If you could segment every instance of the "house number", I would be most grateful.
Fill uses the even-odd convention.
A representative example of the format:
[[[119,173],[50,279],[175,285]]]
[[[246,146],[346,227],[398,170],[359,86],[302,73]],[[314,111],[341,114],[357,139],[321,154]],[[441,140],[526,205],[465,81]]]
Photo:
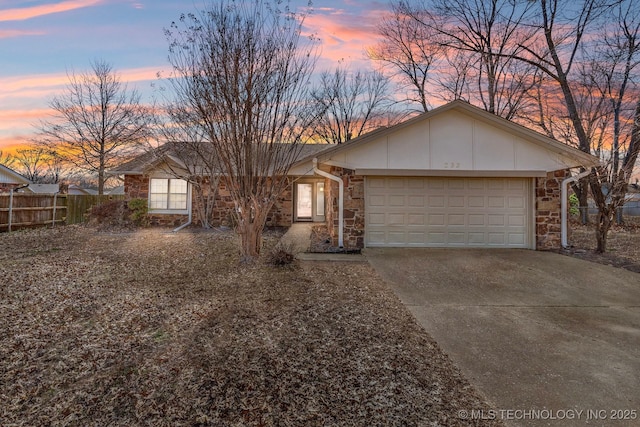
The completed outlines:
[[[460,168],[460,163],[458,162],[445,162],[444,164],[444,168]]]

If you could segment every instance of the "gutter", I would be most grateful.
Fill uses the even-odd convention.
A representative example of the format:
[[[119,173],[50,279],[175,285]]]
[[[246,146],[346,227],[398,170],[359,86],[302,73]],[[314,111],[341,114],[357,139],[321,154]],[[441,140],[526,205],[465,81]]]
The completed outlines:
[[[343,208],[344,192],[344,184],[343,180],[339,177],[328,173],[319,169],[318,166],[318,159],[313,157],[313,169],[314,173],[339,183],[339,198],[338,202],[339,206],[339,215],[338,246],[342,249],[344,246],[343,238],[344,218]]]
[[[590,174],[591,172],[589,169],[579,174],[568,178],[562,181],[561,188],[561,245],[563,249],[568,247],[567,229],[568,201],[568,185],[573,182],[577,181],[582,178]]]

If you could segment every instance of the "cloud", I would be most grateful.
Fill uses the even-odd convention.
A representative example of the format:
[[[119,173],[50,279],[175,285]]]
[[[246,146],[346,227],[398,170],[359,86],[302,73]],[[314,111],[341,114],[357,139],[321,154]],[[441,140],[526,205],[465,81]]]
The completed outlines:
[[[33,31],[13,30],[0,30],[0,39],[4,39],[8,38],[26,36],[35,36],[44,35],[45,33],[41,31]]]
[[[320,9],[314,9],[314,13],[307,17],[304,24],[305,32],[319,35],[322,42],[322,59],[332,61],[346,60],[352,63],[356,61],[366,61],[364,54],[365,49],[374,43],[377,36],[377,31],[376,27],[382,16],[387,12],[386,8],[360,8],[355,10],[324,7]]]
[[[37,17],[52,14],[59,13],[92,6],[102,3],[103,0],[68,0],[56,3],[40,5],[29,7],[0,10],[0,21],[17,21],[26,20]]]
[[[11,109],[0,109],[0,151],[11,145],[15,146],[24,144],[32,138],[35,130],[34,123],[38,123],[40,119],[47,119],[54,112],[48,108],[47,101],[57,94],[60,94],[69,81],[67,74],[62,73],[23,76],[15,77],[0,77],[0,106],[11,106]],[[133,89],[136,83],[141,83],[157,80],[157,72],[163,67],[150,67],[116,70],[122,82],[129,84],[129,90]]]

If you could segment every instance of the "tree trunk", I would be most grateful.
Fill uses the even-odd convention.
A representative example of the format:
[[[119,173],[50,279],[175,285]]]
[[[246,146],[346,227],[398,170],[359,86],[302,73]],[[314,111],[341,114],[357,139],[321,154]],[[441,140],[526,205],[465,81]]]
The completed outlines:
[[[585,177],[580,179],[576,187],[578,191],[576,191],[578,197],[579,203],[580,219],[582,224],[585,225],[590,223],[588,212],[588,200],[589,178]]]
[[[596,252],[601,253],[606,253],[608,232],[611,226],[612,222],[612,216],[607,208],[604,213],[598,213],[598,223],[596,229],[596,233],[597,245]]]
[[[240,259],[240,263],[251,263],[257,260],[260,254],[262,243],[262,235],[264,227],[255,222],[253,222],[242,220],[238,225],[238,232],[241,238]]]

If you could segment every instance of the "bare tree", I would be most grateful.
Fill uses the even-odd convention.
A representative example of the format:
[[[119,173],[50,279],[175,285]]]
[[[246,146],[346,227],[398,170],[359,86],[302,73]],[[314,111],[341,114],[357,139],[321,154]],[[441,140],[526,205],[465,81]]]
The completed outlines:
[[[129,91],[111,65],[103,61],[94,61],[91,72],[78,74],[72,73],[68,75],[69,82],[63,94],[56,96],[49,105],[54,112],[52,120],[40,122],[40,142],[55,150],[80,169],[96,174],[98,179],[98,192],[103,195],[106,176],[105,171],[125,159],[135,145],[144,140],[148,134],[148,113],[141,103],[139,93],[134,90]]]
[[[414,26],[421,26],[425,28],[424,33],[433,34],[431,43],[437,43],[448,59],[449,68],[439,80],[447,93],[475,104],[490,112],[512,120],[521,108],[526,99],[525,95],[536,81],[534,67],[515,61],[512,57],[520,49],[518,41],[527,37],[529,32],[526,26],[522,25],[531,10],[531,2],[520,3],[508,0],[428,0],[420,2],[401,1],[398,6],[402,14],[411,18]]]
[[[260,0],[242,1],[225,0],[208,4],[205,10],[183,16],[166,31],[170,45],[169,58],[174,70],[170,83],[176,95],[174,103],[185,115],[182,120],[193,124],[204,138],[203,143],[218,159],[227,187],[236,206],[237,230],[241,238],[241,261],[251,261],[259,257],[263,231],[269,211],[288,183],[287,173],[292,163],[299,155],[302,145],[302,136],[314,118],[308,102],[308,83],[315,61],[315,45],[310,39],[306,44],[301,36],[302,16],[282,7],[280,1],[273,4]]]
[[[36,146],[28,148],[18,149],[13,157],[17,171],[33,183],[47,183],[54,184],[60,182],[64,164],[62,158],[53,150]]]
[[[6,166],[6,167],[10,167],[14,164],[15,160],[13,156],[8,153],[1,150],[0,151],[0,164]]]
[[[431,107],[429,97],[429,87],[434,67],[444,51],[436,41],[437,33],[432,30],[433,26],[423,24],[432,17],[425,10],[413,11],[413,15],[406,12],[406,5],[402,2],[393,2],[391,6],[392,12],[390,16],[383,19],[378,28],[378,32],[382,37],[382,41],[366,50],[369,58],[383,64],[383,70],[387,70],[390,76],[398,78],[402,86],[408,90],[407,102],[411,104],[418,104],[420,112],[427,112]]]
[[[580,102],[582,94],[597,87],[593,81],[591,85],[580,84],[586,74],[597,74],[598,68],[593,66],[589,72],[580,71],[580,65],[585,63],[585,53],[603,48],[607,54],[612,73],[605,73],[604,81],[616,84],[598,93],[602,99],[609,99],[609,105],[601,104],[605,108],[614,110],[622,105],[626,86],[631,80],[631,65],[637,63],[638,47],[638,5],[630,0],[611,3],[603,0],[583,0],[580,4],[567,0],[537,0],[537,12],[530,21],[531,28],[537,28],[537,35],[520,43],[521,50],[513,57],[536,67],[553,80],[561,90],[567,117],[580,150],[591,154],[601,146],[600,140],[594,137],[597,126],[593,126],[594,119],[599,120],[603,113],[591,111],[588,115]],[[599,209],[596,235],[598,252],[606,251],[607,234],[615,211],[625,197],[617,193],[628,184],[637,156],[637,148],[630,142],[625,158],[627,162],[621,173],[611,174],[607,166],[594,168],[590,177],[577,188],[582,206],[586,206],[587,182]],[[606,36],[596,37],[597,31],[606,31],[610,25],[618,26],[617,37]],[[613,142],[613,151],[619,151],[619,143],[615,143],[621,134],[615,124],[611,134]],[[597,40],[603,40],[605,44],[598,44]],[[619,158],[619,152],[612,157]]]
[[[317,105],[319,119],[313,130],[313,135],[325,141],[338,144],[348,141],[387,123],[389,110],[391,104],[388,94],[389,81],[380,73],[356,71],[355,73],[350,73],[345,69],[337,68],[333,73],[324,72],[320,75],[320,86],[313,91],[312,96]]]

